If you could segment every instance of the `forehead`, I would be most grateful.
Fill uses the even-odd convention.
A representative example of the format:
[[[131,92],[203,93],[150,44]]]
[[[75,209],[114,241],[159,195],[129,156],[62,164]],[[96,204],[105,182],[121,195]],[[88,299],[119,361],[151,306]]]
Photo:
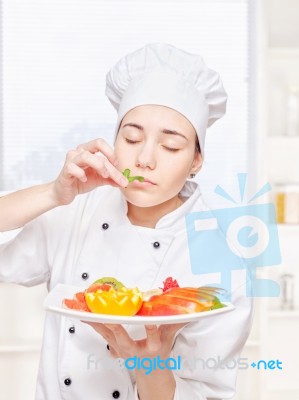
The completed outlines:
[[[183,130],[185,133],[196,134],[195,130],[193,126],[187,118],[179,112],[171,108],[165,106],[155,105],[142,105],[134,108],[127,112],[122,121],[122,126],[128,123],[137,123],[141,125],[146,129],[148,127],[157,127],[162,130],[163,129]]]

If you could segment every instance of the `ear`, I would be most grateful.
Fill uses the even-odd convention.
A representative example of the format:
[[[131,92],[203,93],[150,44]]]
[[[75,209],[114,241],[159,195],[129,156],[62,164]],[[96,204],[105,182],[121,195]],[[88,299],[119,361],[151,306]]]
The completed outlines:
[[[201,153],[197,150],[195,152],[193,161],[191,166],[190,173],[196,173],[201,169],[203,161]]]

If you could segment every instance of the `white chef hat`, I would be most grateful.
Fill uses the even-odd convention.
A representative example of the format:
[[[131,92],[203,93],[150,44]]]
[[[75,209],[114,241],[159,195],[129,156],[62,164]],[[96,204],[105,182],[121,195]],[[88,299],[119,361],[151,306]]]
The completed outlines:
[[[197,133],[202,153],[203,155],[206,129],[225,114],[227,97],[218,73],[208,68],[200,56],[186,52],[171,45],[162,43],[152,43],[129,54],[119,60],[106,76],[106,95],[118,113],[118,118],[116,128],[116,134],[123,118],[128,111],[138,106],[149,104],[166,106],[179,112],[191,122]]]

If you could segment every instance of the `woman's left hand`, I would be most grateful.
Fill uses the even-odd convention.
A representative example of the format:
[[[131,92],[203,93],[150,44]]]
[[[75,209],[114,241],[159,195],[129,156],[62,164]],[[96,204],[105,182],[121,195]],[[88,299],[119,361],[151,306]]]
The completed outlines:
[[[136,356],[142,358],[146,357],[153,358],[159,355],[162,358],[168,358],[174,343],[177,332],[188,323],[162,325],[158,326],[154,325],[145,325],[146,335],[145,339],[137,340],[132,339],[122,325],[114,324],[107,324],[87,322],[91,326],[107,341],[112,357],[125,359]]]

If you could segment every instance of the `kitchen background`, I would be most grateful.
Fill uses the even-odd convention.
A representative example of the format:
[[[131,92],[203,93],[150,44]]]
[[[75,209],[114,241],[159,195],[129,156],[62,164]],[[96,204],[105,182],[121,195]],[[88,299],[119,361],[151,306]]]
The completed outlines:
[[[19,188],[53,179],[61,166],[65,152],[77,144],[99,135],[110,141],[115,115],[104,95],[105,73],[122,55],[139,47],[147,42],[164,41],[193,52],[202,54],[208,65],[220,72],[229,96],[227,116],[211,128],[208,134],[205,167],[198,178],[209,203],[214,206],[224,206],[212,191],[218,183],[234,196],[238,192],[237,173],[248,172],[247,194],[254,193],[268,181],[274,188],[266,200],[275,201],[282,259],[281,265],[260,269],[259,277],[270,278],[281,283],[281,296],[277,298],[257,298],[253,328],[242,356],[253,362],[261,359],[282,361],[283,370],[249,368],[240,370],[235,400],[299,400],[298,366],[299,308],[299,282],[297,249],[299,238],[299,0],[275,0],[121,1],[67,0],[61,1],[1,0],[1,71],[0,190],[4,193]],[[29,288],[8,284],[0,284],[0,399],[25,400],[33,399],[41,343],[44,314],[42,303],[47,292],[45,285]],[[0,240],[4,241],[18,232],[0,233]]]

